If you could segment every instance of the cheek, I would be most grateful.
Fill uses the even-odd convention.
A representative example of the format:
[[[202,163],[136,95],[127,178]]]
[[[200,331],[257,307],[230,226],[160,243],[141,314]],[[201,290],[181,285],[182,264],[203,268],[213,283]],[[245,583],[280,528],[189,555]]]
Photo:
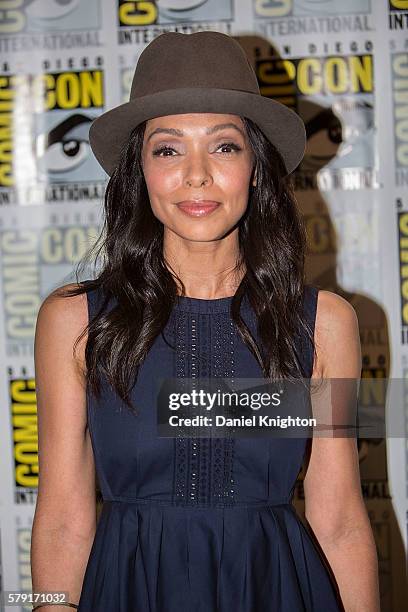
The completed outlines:
[[[230,196],[232,199],[241,198],[245,200],[247,198],[247,194],[250,177],[250,169],[245,163],[242,166],[238,167],[223,169],[215,179],[216,184],[220,187],[226,196]]]
[[[146,168],[144,174],[149,196],[153,202],[155,199],[156,201],[166,197],[178,188],[180,183],[180,171],[167,169],[165,171],[161,168],[157,167],[152,167],[150,168]]]

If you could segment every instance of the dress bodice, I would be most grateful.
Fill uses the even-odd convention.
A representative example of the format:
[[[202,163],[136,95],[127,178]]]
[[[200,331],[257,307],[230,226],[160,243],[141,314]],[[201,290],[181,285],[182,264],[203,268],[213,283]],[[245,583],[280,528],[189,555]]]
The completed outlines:
[[[123,404],[105,382],[100,402],[91,397],[88,401],[88,414],[103,499],[142,499],[173,504],[214,505],[289,503],[303,459],[306,438],[239,438],[228,435],[221,437],[188,437],[160,438],[157,433],[157,378],[206,378],[225,377],[232,380],[236,378],[262,378],[261,369],[256,359],[240,338],[230,315],[231,297],[208,300],[180,296],[165,328],[156,339],[139,370],[138,378],[131,395],[138,412],[136,416]],[[256,338],[255,317],[246,298],[241,304],[241,314]],[[312,324],[316,293],[308,286],[305,304],[307,315]],[[312,370],[311,352],[303,350],[300,354],[307,372]],[[97,296],[88,293],[90,316],[94,315]]]

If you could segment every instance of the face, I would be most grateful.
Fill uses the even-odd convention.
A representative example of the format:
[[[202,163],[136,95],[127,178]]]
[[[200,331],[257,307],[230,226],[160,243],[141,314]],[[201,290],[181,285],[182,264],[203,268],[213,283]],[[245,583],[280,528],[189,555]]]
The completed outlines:
[[[254,158],[245,131],[243,123],[239,116],[227,114],[192,113],[160,117],[147,121],[142,152],[143,170],[153,214],[164,224],[165,230],[170,231],[185,239],[199,241],[209,241],[221,238],[237,224],[247,208]]]

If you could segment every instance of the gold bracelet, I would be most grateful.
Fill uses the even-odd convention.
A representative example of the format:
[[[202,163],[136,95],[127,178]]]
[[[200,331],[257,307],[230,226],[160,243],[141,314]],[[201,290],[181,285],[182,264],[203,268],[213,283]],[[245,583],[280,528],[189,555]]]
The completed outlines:
[[[59,603],[54,602],[52,603],[48,602],[46,603],[42,603],[32,608],[32,612],[37,609],[45,606],[54,605],[66,606],[78,609],[78,605],[77,604],[69,603],[70,602],[64,603],[63,602]]]

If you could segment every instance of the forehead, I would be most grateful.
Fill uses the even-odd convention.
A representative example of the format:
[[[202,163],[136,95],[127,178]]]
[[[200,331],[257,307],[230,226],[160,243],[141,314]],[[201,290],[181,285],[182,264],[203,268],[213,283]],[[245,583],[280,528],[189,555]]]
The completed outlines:
[[[187,114],[182,114],[168,115],[147,120],[145,133],[149,133],[158,127],[168,127],[185,131],[205,131],[207,128],[222,124],[233,124],[244,130],[243,120],[238,115],[214,113],[191,113]]]

